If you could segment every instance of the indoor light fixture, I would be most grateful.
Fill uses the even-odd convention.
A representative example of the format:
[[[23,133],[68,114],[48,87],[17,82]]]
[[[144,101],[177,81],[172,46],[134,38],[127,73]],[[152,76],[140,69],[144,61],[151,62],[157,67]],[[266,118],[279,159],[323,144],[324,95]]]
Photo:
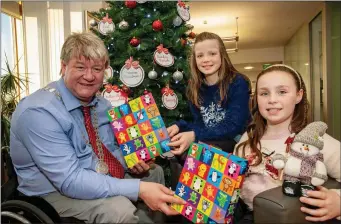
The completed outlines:
[[[253,69],[255,67],[251,66],[245,66],[244,69],[249,70]]]
[[[237,28],[236,32],[234,36],[226,37],[222,37],[223,42],[235,42],[235,48],[230,49],[226,49],[227,54],[228,53],[231,53],[238,52],[238,44],[237,44],[239,40],[238,31],[238,17],[236,17],[236,28]]]

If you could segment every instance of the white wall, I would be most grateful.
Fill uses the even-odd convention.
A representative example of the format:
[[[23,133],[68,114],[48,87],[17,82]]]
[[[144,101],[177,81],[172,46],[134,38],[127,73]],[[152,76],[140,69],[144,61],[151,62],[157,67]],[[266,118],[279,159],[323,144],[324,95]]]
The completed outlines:
[[[81,1],[77,2],[65,1],[42,2],[38,1],[23,1],[23,19],[25,34],[28,63],[28,70],[30,82],[29,92],[31,93],[52,81],[59,79],[60,61],[60,51],[66,37],[72,32],[77,32],[85,30],[85,10],[90,11],[97,11],[107,4],[102,1],[95,0],[91,1]]]
[[[284,48],[282,47],[277,47],[273,48],[265,48],[259,49],[239,50],[238,52],[234,53],[230,53],[229,56],[233,64],[254,63],[266,62],[277,61],[283,61],[284,59]]]
[[[310,60],[309,41],[310,43],[309,36],[309,24],[305,23],[294,35],[284,47],[284,63],[292,67],[298,71],[301,75],[305,83],[307,90],[308,100],[311,101],[311,88],[310,65],[309,67]]]

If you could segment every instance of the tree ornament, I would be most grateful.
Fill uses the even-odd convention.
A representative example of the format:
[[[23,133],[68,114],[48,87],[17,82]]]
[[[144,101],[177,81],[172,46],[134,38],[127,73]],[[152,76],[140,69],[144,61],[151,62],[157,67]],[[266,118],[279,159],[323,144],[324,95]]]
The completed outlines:
[[[148,73],[148,78],[153,80],[156,79],[158,74],[157,73],[154,69]]]
[[[182,24],[182,20],[181,17],[177,16],[173,19],[173,25],[176,26],[180,26]]]
[[[119,24],[119,29],[122,30],[126,30],[130,27],[129,26],[128,22],[124,21],[126,20],[122,20]]]
[[[183,79],[183,73],[177,70],[177,71],[173,73],[173,78],[174,80],[179,82],[180,81]]]
[[[125,85],[123,85],[121,89],[123,90],[121,91],[125,91],[124,92],[128,94],[126,95],[130,95],[131,91],[129,87]]]
[[[149,91],[145,89],[143,93],[145,95],[149,93]]]
[[[136,0],[137,3],[142,4],[148,1],[146,0]]]
[[[98,25],[98,24],[95,19],[91,19],[89,22],[89,25],[92,27],[94,27]]]
[[[130,87],[135,87],[139,85],[143,82],[144,78],[144,72],[143,68],[139,65],[139,61],[133,61],[133,59],[131,56],[130,58],[126,60],[125,64],[122,68],[120,72],[120,78],[121,82]]]
[[[104,77],[103,82],[104,84],[108,83],[108,80],[113,77],[113,70],[111,66],[109,65],[107,69],[105,69],[104,73]]]
[[[162,88],[161,90],[161,94],[164,94],[167,90],[168,92],[169,87],[168,84],[167,86]]]
[[[159,65],[165,67],[169,67],[173,65],[174,63],[174,57],[168,50],[168,49],[163,47],[163,44],[159,44],[161,45],[157,46],[157,50],[154,53],[154,61]]]
[[[136,1],[127,0],[128,1],[125,1],[126,8],[127,7],[131,9],[135,8],[137,4]]]
[[[140,40],[138,38],[134,37],[130,40],[130,44],[134,47],[136,47],[140,44]]]
[[[162,74],[162,77],[164,77],[169,75],[168,71],[164,71]]]
[[[126,103],[128,102],[128,94],[120,89],[117,85],[106,84],[102,93],[102,96],[106,99],[111,103],[112,107],[116,107]]]
[[[106,15],[106,16],[102,18],[102,19],[98,24],[98,29],[101,34],[106,35],[111,32],[114,32],[115,30],[115,24],[113,23],[111,17],[110,19],[107,12]]]
[[[177,11],[180,17],[185,21],[189,21],[190,19],[189,6],[188,6],[183,2],[180,0],[177,4]]]
[[[188,37],[192,38],[193,40],[196,36],[197,35],[193,32],[190,32],[188,35]]]
[[[177,96],[172,89],[167,86],[164,88],[163,89],[162,102],[164,106],[165,107],[170,110],[171,110],[175,109],[178,103],[178,98]]]
[[[154,31],[159,31],[163,29],[163,25],[161,21],[160,20],[156,20],[152,23],[152,27]]]
[[[182,38],[179,40],[181,41],[181,45],[184,46],[187,44],[187,40]]]

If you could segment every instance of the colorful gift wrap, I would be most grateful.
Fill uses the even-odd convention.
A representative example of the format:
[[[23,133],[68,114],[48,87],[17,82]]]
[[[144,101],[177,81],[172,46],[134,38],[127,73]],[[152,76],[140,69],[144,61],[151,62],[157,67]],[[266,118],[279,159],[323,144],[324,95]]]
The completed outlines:
[[[181,173],[175,192],[175,196],[184,199],[187,203],[183,205],[172,204],[172,207],[189,220],[195,223],[232,223],[234,210],[237,207],[240,194],[240,190],[246,173],[248,169],[248,164],[247,160],[241,158],[204,143],[193,143],[188,150],[188,155]]]
[[[151,93],[149,93],[132,100],[127,103],[111,109],[107,112],[108,119],[110,120],[112,129],[119,145],[123,153],[128,168],[132,167],[141,160],[147,161],[156,157],[170,150],[168,144],[170,140],[164,123],[154,99]]]

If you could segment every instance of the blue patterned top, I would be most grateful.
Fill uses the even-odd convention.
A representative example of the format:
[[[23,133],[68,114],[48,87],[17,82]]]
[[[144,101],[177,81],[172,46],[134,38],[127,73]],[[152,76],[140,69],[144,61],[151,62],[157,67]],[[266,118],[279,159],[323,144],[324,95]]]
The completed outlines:
[[[175,123],[180,128],[180,132],[189,131],[193,130],[195,133],[195,141],[216,140],[233,139],[245,132],[248,123],[250,119],[249,101],[250,97],[248,83],[242,76],[238,74],[230,85],[226,97],[221,105],[219,105],[220,97],[218,85],[214,85],[210,86],[203,84],[199,92],[199,93],[202,98],[202,104],[199,109],[189,101],[189,105],[193,118],[193,122],[188,122],[181,120]]]

